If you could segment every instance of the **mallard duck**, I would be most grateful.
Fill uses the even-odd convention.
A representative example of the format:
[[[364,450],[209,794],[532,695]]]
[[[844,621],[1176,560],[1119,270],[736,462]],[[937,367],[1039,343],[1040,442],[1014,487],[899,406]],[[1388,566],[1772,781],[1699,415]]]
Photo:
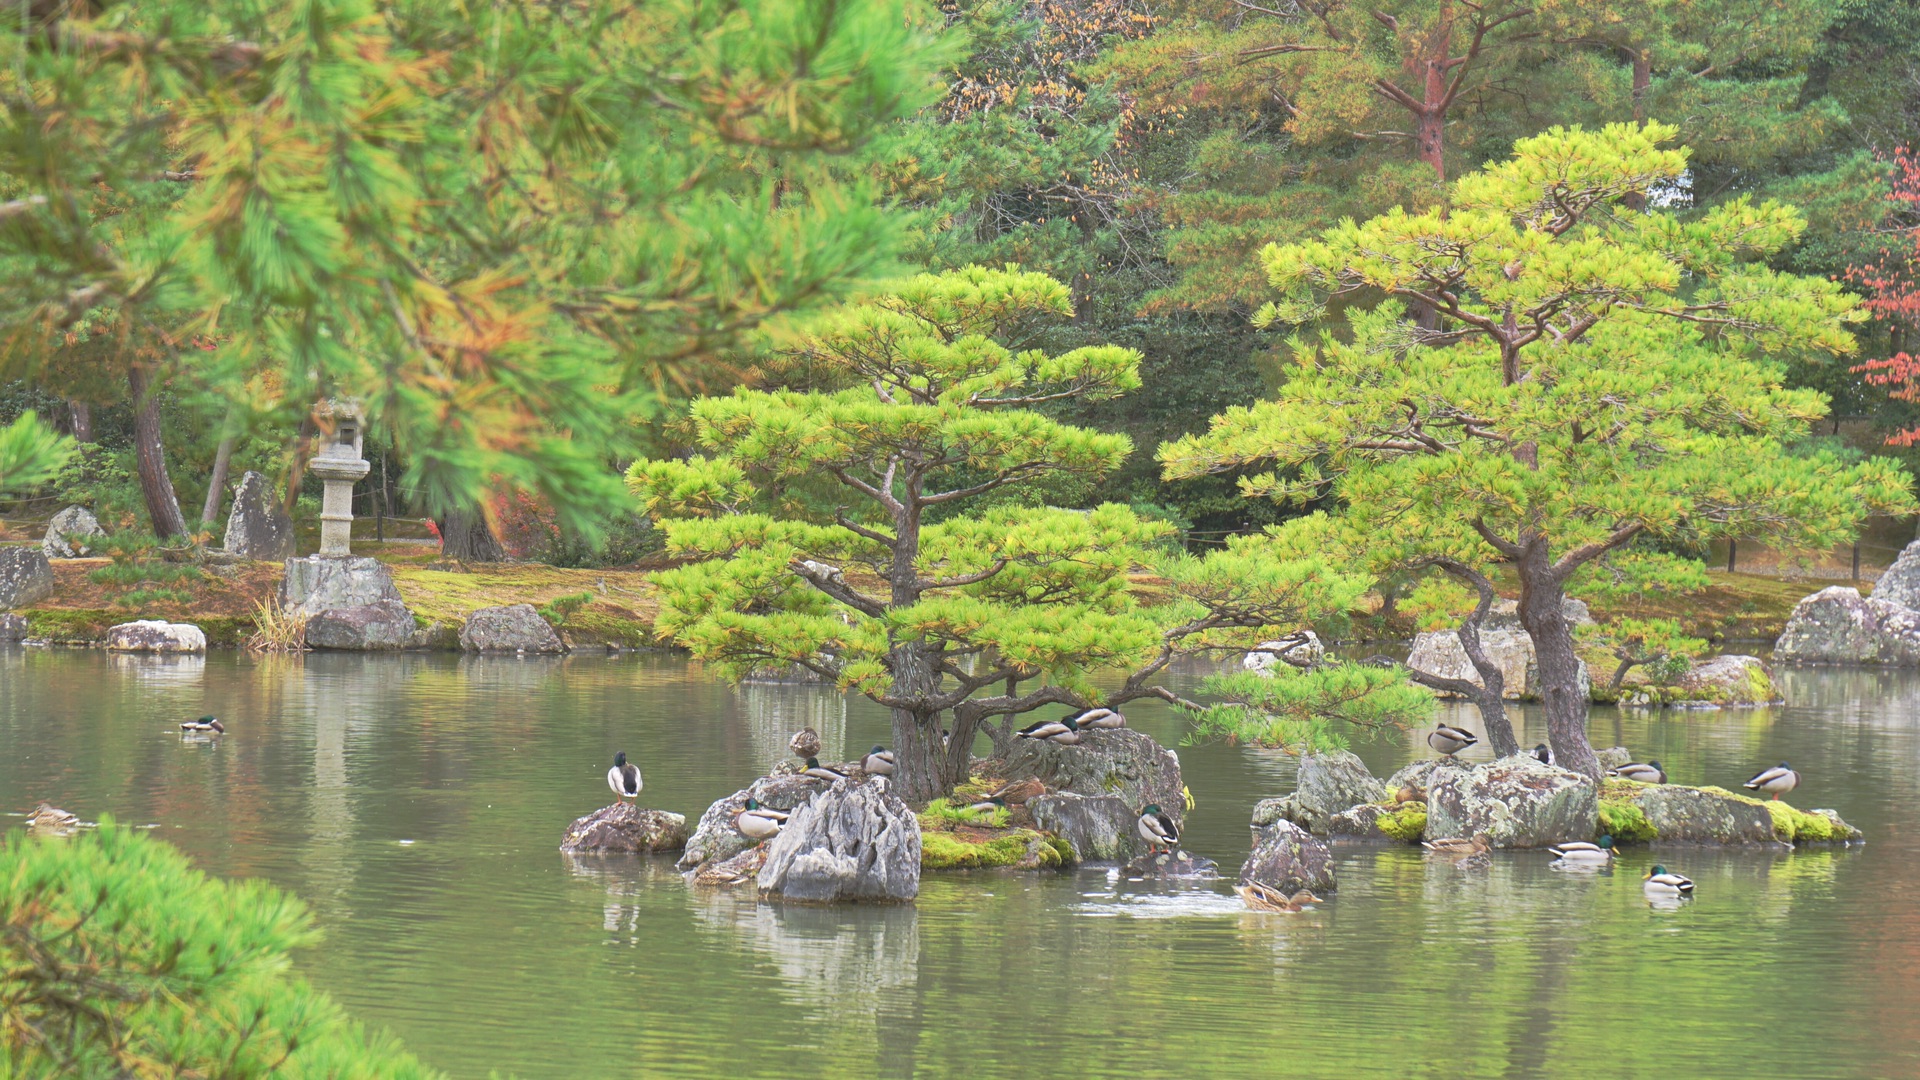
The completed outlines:
[[[1490,850],[1490,840],[1486,833],[1477,833],[1469,839],[1459,838],[1449,838],[1424,841],[1422,846],[1429,851],[1440,854],[1474,856],[1484,854]]]
[[[1048,741],[1066,745],[1074,745],[1080,741],[1080,734],[1076,718],[1067,717],[1059,720],[1046,720],[1037,722],[1017,732],[1018,737]]]
[[[639,767],[627,762],[627,754],[623,751],[616,754],[613,767],[608,770],[606,776],[609,787],[615,792],[618,801],[623,803],[628,798],[637,796],[644,785]]]
[[[1473,745],[1480,741],[1472,732],[1442,723],[1426,737],[1429,745],[1443,756],[1452,757],[1461,750]]]
[[[215,716],[208,715],[201,717],[197,720],[182,722],[179,726],[182,733],[225,733],[225,727]]]
[[[1656,864],[1643,877],[1643,887],[1646,892],[1670,895],[1691,895],[1694,890],[1694,883],[1685,876],[1668,872],[1664,866]]]
[[[764,807],[752,798],[748,798],[743,809],[735,815],[734,824],[736,829],[749,838],[758,841],[764,841],[777,835],[789,817],[788,813]]]
[[[1532,756],[1536,758],[1540,763],[1547,765],[1553,764],[1551,751],[1545,743],[1541,743],[1536,745],[1532,752]]]
[[[805,762],[805,766],[801,772],[802,775],[830,782],[845,779],[846,773],[836,769],[821,765],[815,757],[808,757]]]
[[[885,749],[882,745],[876,744],[862,760],[861,765],[863,771],[868,774],[890,776],[895,773],[896,761],[894,753]]]
[[[1126,727],[1126,720],[1123,714],[1109,708],[1094,708],[1081,713],[1071,719],[1079,730],[1117,729]]]
[[[822,747],[820,737],[817,731],[809,726],[792,735],[789,744],[789,748],[795,756],[804,760],[817,756]]]
[[[57,830],[69,830],[78,826],[80,820],[75,814],[56,808],[42,801],[26,818],[27,828]]]
[[[1742,787],[1752,790],[1771,793],[1774,799],[1778,800],[1781,795],[1796,789],[1800,782],[1800,775],[1783,761],[1778,766],[1764,770],[1745,782]]]
[[[1309,890],[1299,890],[1290,897],[1277,890],[1256,881],[1235,885],[1235,891],[1251,910],[1296,913],[1323,901]]]
[[[998,795],[974,801],[963,808],[966,813],[991,816],[996,811],[1007,808],[1007,801]]]
[[[1630,763],[1608,771],[1607,775],[1649,784],[1664,784],[1667,780],[1667,775],[1657,759],[1644,763]]]
[[[1178,829],[1173,819],[1162,811],[1158,804],[1148,804],[1140,813],[1137,824],[1139,835],[1149,843],[1150,850],[1157,852],[1163,844],[1170,853],[1178,843]]]
[[[1597,843],[1581,841],[1569,842],[1549,847],[1548,850],[1558,859],[1573,863],[1591,863],[1606,864],[1615,856],[1611,835],[1603,835]]]

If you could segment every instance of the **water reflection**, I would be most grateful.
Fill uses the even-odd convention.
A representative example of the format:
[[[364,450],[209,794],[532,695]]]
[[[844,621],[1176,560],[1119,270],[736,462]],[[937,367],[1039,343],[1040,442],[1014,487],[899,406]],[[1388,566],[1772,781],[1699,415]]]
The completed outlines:
[[[812,727],[821,737],[823,761],[848,760],[847,729],[848,697],[832,687],[813,683],[752,682],[741,685],[736,691],[750,731],[755,761],[763,772],[780,762],[793,757],[788,745],[792,735],[804,727]]]

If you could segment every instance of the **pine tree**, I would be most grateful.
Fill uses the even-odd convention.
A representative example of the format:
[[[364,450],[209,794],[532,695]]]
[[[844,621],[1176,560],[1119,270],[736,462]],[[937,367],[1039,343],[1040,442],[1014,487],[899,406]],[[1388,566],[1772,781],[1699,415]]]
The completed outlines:
[[[357,398],[405,456],[405,483],[437,510],[467,509],[502,487],[539,492],[570,522],[592,527],[593,510],[623,494],[603,459],[634,442],[629,418],[743,331],[769,318],[837,300],[857,280],[886,268],[894,232],[855,165],[874,134],[932,95],[929,44],[903,1],[752,0],[723,7],[686,0],[647,5],[375,3],[370,0],[173,0],[138,4],[7,5],[0,16],[0,313],[9,329],[5,373],[32,375],[62,350],[95,341],[117,350],[136,397],[167,380],[226,399],[243,429],[267,422],[291,432],[329,397]],[[155,525],[174,528],[178,504]]]
[[[1426,559],[1479,586],[1493,561],[1510,562],[1520,580],[1519,618],[1535,643],[1554,759],[1593,776],[1599,767],[1586,738],[1573,635],[1561,603],[1571,580],[1599,558],[1643,536],[1700,542],[1714,536],[1759,536],[1784,546],[1826,546],[1852,535],[1870,512],[1907,512],[1916,504],[1900,471],[1883,459],[1849,464],[1824,451],[1786,452],[1826,410],[1817,392],[1786,389],[1770,352],[1799,349],[1843,356],[1854,347],[1846,326],[1862,317],[1857,300],[1831,281],[1780,273],[1759,262],[1798,236],[1805,222],[1790,206],[1739,199],[1690,218],[1629,209],[1627,199],[1684,172],[1687,152],[1666,147],[1675,129],[1656,123],[1553,130],[1518,144],[1513,158],[1453,183],[1450,214],[1393,212],[1363,223],[1346,222],[1308,243],[1268,247],[1261,260],[1281,298],[1261,313],[1268,324],[1318,321],[1329,298],[1352,304],[1343,332],[1294,337],[1288,378],[1277,399],[1217,417],[1209,433],[1161,448],[1169,478],[1262,462],[1275,470],[1245,483],[1247,493],[1300,502],[1333,499],[1350,544],[1394,547],[1405,560]],[[1402,303],[1421,303],[1442,316],[1433,332],[1401,321]],[[1512,732],[1493,731],[1497,748],[1511,748]]]
[[[1037,505],[1050,482],[1108,474],[1131,450],[1127,438],[1061,423],[1037,410],[1042,403],[1110,398],[1137,388],[1137,353],[1110,346],[1087,346],[1056,355],[1010,347],[1040,320],[1071,314],[1069,290],[1046,275],[974,268],[915,278],[814,328],[788,358],[818,390],[742,390],[693,402],[696,457],[636,462],[629,481],[668,532],[668,552],[698,561],[654,577],[663,597],[657,629],[730,676],[797,663],[891,709],[897,783],[908,799],[931,800],[966,778],[976,733],[985,730],[1000,749],[1011,743],[1014,717],[1047,706],[1079,708],[1155,698],[1200,711],[1158,680],[1176,657],[1295,636],[1308,624],[1344,613],[1369,585],[1365,576],[1335,573],[1320,558],[1278,558],[1266,538],[1248,537],[1201,560],[1165,548],[1170,529],[1113,503],[1082,512]],[[1317,715],[1341,717],[1403,683],[1396,671],[1334,664],[1298,679],[1308,692],[1339,683]],[[1137,599],[1133,572],[1151,567],[1172,596],[1149,607]],[[1094,680],[1102,670],[1119,673],[1118,686]]]

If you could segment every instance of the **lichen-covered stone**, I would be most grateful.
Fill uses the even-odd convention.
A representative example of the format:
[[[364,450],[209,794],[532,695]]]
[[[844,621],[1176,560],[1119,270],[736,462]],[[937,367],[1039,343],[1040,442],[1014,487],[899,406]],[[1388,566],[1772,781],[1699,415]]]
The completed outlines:
[[[316,649],[352,651],[377,651],[407,649],[413,644],[419,629],[409,609],[397,599],[354,606],[323,609],[309,616],[305,631],[306,645]]]
[[[736,817],[745,807],[746,800],[751,797],[764,807],[779,811],[791,811],[826,787],[825,781],[789,772],[777,773],[756,779],[750,786],[712,803],[702,815],[677,865],[680,870],[690,870],[710,861],[728,859],[755,846],[757,842],[740,833],[734,824]]]
[[[468,615],[459,634],[460,647],[467,652],[564,653],[567,649],[549,623],[528,602],[510,605],[477,609]]]
[[[1812,594],[1799,602],[1776,644],[1775,657],[1788,663],[1920,664],[1920,612],[1876,592],[1872,600],[1863,600],[1856,589],[1837,585]]]
[[[1920,610],[1920,541],[1915,541],[1904,548],[1891,567],[1875,582],[1872,593],[1873,598],[1914,610]]]
[[[810,903],[910,901],[917,896],[922,860],[921,832],[916,816],[882,781],[857,781],[840,780],[793,810],[783,830],[767,843],[767,859],[758,876],[758,888],[765,897]]]
[[[1387,794],[1385,785],[1373,776],[1358,756],[1348,751],[1334,750],[1321,753],[1304,753],[1299,762],[1296,788],[1303,809],[1326,818],[1356,805],[1381,801]]]
[[[641,808],[631,804],[616,803],[574,820],[567,830],[559,850],[568,853],[649,853],[678,851],[685,847],[688,836],[686,820],[683,815],[657,810]]]
[[[104,644],[109,651],[167,653],[204,653],[207,649],[207,639],[200,627],[190,624],[169,623],[163,620],[143,620],[115,625],[108,630]]]
[[[1077,862],[1123,863],[1144,845],[1137,828],[1140,807],[1130,807],[1124,799],[1110,795],[1088,796],[1058,791],[1028,799],[1026,806],[1037,827],[1055,835],[1069,845]]]
[[[1336,889],[1333,858],[1329,847],[1292,822],[1279,821],[1254,832],[1252,849],[1241,869],[1238,879],[1241,884],[1257,882],[1288,894],[1304,889],[1320,892]]]
[[[1028,778],[1038,779],[1052,790],[1091,796],[1114,795],[1126,802],[1136,813],[1148,804],[1157,804],[1178,822],[1185,809],[1185,794],[1178,756],[1142,732],[1129,729],[1084,731],[1078,745],[1066,746],[1043,741],[1021,739],[1010,749],[998,771],[1007,782]]]
[[[370,557],[316,556],[287,559],[279,593],[280,605],[290,613],[310,616],[326,610],[350,608],[390,601],[398,604],[403,601],[386,566]]]
[[[0,614],[0,644],[19,642],[25,640],[29,635],[29,623],[25,617],[15,614]]]
[[[1622,696],[1622,704],[1641,706],[1667,706],[1687,708],[1714,708],[1756,706],[1776,703],[1781,700],[1770,671],[1759,658],[1739,654],[1727,654],[1694,664],[1669,685],[1641,685],[1628,688]]]
[[[1264,799],[1257,802],[1251,816],[1251,827],[1258,830],[1275,822],[1285,820],[1300,823],[1298,819],[1306,814],[1301,809],[1297,792],[1283,796]]]
[[[0,547],[0,611],[29,606],[51,595],[55,588],[55,580],[46,554],[38,548],[16,547]]]
[[[221,545],[228,553],[248,559],[270,561],[291,558],[295,552],[295,534],[293,521],[266,477],[257,471],[247,470],[235,486],[233,501]]]
[[[1541,692],[1536,653],[1530,636],[1516,625],[1511,628],[1483,628],[1480,637],[1482,650],[1502,675],[1504,698],[1510,700],[1537,700]],[[1417,635],[1407,661],[1407,667],[1438,677],[1460,679],[1480,686],[1484,683],[1460,642],[1456,630],[1422,632]],[[1583,695],[1591,696],[1591,685],[1587,670],[1583,661],[1579,669],[1579,685]],[[1442,696],[1455,696],[1442,691]]]
[[[1440,758],[1424,758],[1410,763],[1396,771],[1385,783],[1385,789],[1390,797],[1401,789],[1410,787],[1419,792],[1429,789],[1436,774],[1447,770],[1463,770],[1469,767],[1464,762],[1450,761]]]
[[[108,535],[91,512],[80,506],[70,506],[51,517],[42,542],[42,550],[48,559],[69,559],[85,557],[94,551],[93,542]]]
[[[1494,601],[1483,624],[1483,629],[1525,631],[1519,617],[1517,600],[1504,598]],[[1576,627],[1593,625],[1595,621],[1592,616],[1588,605],[1583,601],[1570,597],[1562,597],[1562,613],[1570,624]]]
[[[1776,842],[1773,818],[1763,802],[1718,789],[1667,785],[1641,785],[1631,801],[1640,808],[1659,842],[1731,845],[1769,845]]]
[[[1465,769],[1435,770],[1428,792],[1426,836],[1430,839],[1468,838],[1484,832],[1495,848],[1540,848],[1567,841],[1593,838],[1598,820],[1597,786],[1586,776],[1540,762],[1529,754],[1520,754]]]

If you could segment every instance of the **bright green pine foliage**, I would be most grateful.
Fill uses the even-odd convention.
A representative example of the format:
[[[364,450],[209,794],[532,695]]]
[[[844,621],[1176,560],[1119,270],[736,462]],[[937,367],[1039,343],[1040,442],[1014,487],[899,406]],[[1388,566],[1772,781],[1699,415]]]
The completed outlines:
[[[764,665],[800,664],[892,709],[899,783],[910,798],[931,800],[965,778],[974,733],[983,726],[1004,747],[1015,716],[1046,706],[1116,705],[1145,696],[1180,701],[1155,678],[1178,654],[1281,636],[1348,609],[1369,583],[1312,558],[1278,559],[1264,538],[1248,538],[1202,560],[1165,551],[1168,528],[1115,504],[1078,512],[1029,504],[1035,483],[1066,474],[1098,479],[1132,450],[1127,439],[1058,422],[1033,408],[1043,403],[1107,398],[1137,388],[1137,353],[1094,345],[1055,355],[1001,344],[1039,319],[1069,313],[1067,289],[1046,275],[971,268],[910,279],[891,293],[827,318],[793,349],[790,361],[827,390],[748,390],[695,400],[691,410],[698,457],[635,463],[629,481],[667,531],[669,552],[699,560],[655,577],[663,598],[657,628],[733,678]],[[1132,572],[1151,566],[1174,597],[1149,608],[1136,599]],[[1130,673],[1118,690],[1094,679],[1102,669]]]
[[[80,342],[115,342],[235,404],[244,427],[273,420],[286,431],[328,395],[360,398],[408,462],[405,483],[441,506],[466,506],[505,485],[542,493],[579,525],[622,492],[600,460],[635,441],[628,420],[654,390],[692,378],[692,363],[769,317],[835,300],[856,280],[885,269],[893,232],[852,161],[874,135],[933,95],[931,48],[908,1],[750,0],[735,4],[476,4],[419,0],[166,0],[131,5],[6,5],[0,12],[0,223],[0,314],[8,327],[4,373],[29,376]]]
[[[298,900],[261,881],[222,882],[198,872],[176,849],[130,830],[107,823],[69,838],[36,838],[16,830],[0,848],[0,1056],[0,1075],[19,1078],[63,1077],[400,1078],[437,1076],[388,1037],[371,1033],[352,1021],[326,996],[292,974],[287,953],[317,940],[310,916]]]
[[[1329,298],[1396,302],[1350,309],[1344,332],[1294,337],[1288,378],[1276,399],[1219,416],[1208,434],[1167,444],[1159,455],[1169,479],[1264,462],[1276,468],[1244,483],[1245,493],[1298,502],[1336,497],[1340,512],[1282,528],[1330,531],[1403,560],[1446,557],[1483,570],[1496,558],[1513,561],[1522,581],[1521,616],[1539,648],[1557,759],[1583,766],[1591,756],[1579,724],[1571,632],[1557,605],[1576,572],[1636,538],[1760,537],[1783,547],[1823,547],[1851,536],[1870,512],[1906,512],[1914,505],[1905,480],[1889,462],[1785,452],[1826,409],[1818,393],[1784,389],[1770,350],[1848,352],[1858,304],[1831,281],[1779,273],[1758,262],[1800,235],[1801,217],[1789,207],[1739,199],[1692,217],[1628,210],[1627,198],[1680,175],[1688,155],[1665,145],[1672,128],[1556,129],[1520,143],[1513,158],[1453,184],[1450,214],[1393,212],[1363,223],[1347,221],[1310,243],[1266,248],[1262,262],[1282,297],[1261,312],[1267,323],[1315,321]],[[1400,320],[1398,301],[1429,306],[1443,317],[1438,333]]]
[[[29,411],[10,424],[0,428],[0,493],[30,489],[52,478],[73,452],[73,440],[49,430]]]

